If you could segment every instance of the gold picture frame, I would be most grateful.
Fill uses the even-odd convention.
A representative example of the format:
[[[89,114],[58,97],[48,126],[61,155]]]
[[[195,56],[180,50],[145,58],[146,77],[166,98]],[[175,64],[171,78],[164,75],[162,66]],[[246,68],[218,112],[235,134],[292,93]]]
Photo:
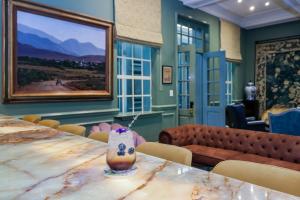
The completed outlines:
[[[91,17],[23,0],[3,0],[3,22],[2,77],[3,84],[2,93],[3,103],[28,102],[61,101],[98,100],[108,100],[113,98],[113,23],[101,20]]]

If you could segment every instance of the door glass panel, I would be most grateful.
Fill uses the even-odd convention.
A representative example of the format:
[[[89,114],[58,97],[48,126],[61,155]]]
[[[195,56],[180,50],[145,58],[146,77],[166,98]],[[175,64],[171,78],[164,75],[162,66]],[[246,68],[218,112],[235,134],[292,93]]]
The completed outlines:
[[[184,58],[185,54],[183,53],[179,53],[178,55],[178,59],[179,59],[178,63],[180,66],[184,65],[184,61],[185,59]]]
[[[182,26],[182,34],[187,35],[188,35],[188,27],[186,26]]]
[[[220,104],[220,95],[215,95],[214,98],[214,106],[219,106]]]
[[[208,101],[208,106],[214,106],[214,95],[207,95],[208,100],[207,103]]]
[[[180,45],[181,43],[181,34],[177,34],[177,44]]]
[[[214,94],[214,92],[215,84],[213,83],[208,83],[208,94]]]
[[[192,28],[189,28],[189,36],[191,37],[192,36],[193,37],[194,36],[194,32]]]
[[[214,67],[214,62],[213,58],[208,58],[208,67],[207,65],[208,69],[213,69]]]
[[[208,81],[213,81],[214,79],[214,71],[213,70],[209,70],[208,73]]]
[[[187,52],[186,51],[185,55],[184,59],[185,57],[184,64],[188,66],[190,65],[190,54],[191,53]]]
[[[198,39],[195,39],[195,45],[197,49],[201,49],[202,51],[203,47],[203,43],[202,40]]]
[[[220,71],[215,69],[213,70],[214,72],[214,81],[219,81],[220,79]]]
[[[217,83],[215,85],[215,92],[214,90],[215,95],[219,95],[220,91],[220,85],[221,84]]]
[[[220,67],[220,58],[218,57],[214,57],[214,67],[215,69],[219,69]]]
[[[189,52],[185,52],[183,53],[179,53],[178,56],[179,61],[177,62],[179,63],[178,70],[178,88],[179,108],[181,109],[188,109],[189,107],[189,99],[188,97],[190,93],[190,81],[189,77],[190,59],[190,54]]]
[[[202,37],[202,33],[201,29],[196,29],[195,31],[195,35],[193,35],[197,38],[201,39]]]
[[[182,44],[185,45],[189,44],[188,37],[189,36],[182,35]]]

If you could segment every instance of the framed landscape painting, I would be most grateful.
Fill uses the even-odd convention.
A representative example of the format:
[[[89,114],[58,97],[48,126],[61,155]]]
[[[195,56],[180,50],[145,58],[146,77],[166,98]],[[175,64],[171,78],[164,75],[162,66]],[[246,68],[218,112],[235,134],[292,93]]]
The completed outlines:
[[[3,53],[5,60],[3,63],[4,79],[4,98],[5,102],[32,101],[50,101],[112,98],[112,63],[113,59],[112,50],[112,24],[97,19],[68,12],[21,0],[6,0],[4,10],[6,18],[4,26],[6,35],[3,42],[6,48]]]

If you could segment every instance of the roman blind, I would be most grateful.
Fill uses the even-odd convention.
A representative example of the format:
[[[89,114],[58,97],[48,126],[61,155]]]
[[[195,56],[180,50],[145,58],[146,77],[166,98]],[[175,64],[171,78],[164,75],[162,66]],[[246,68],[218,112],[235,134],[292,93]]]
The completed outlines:
[[[163,42],[161,30],[161,0],[115,0],[115,18],[116,30],[117,38],[122,39],[140,42],[156,46],[160,46]]]
[[[221,49],[226,51],[226,58],[230,60],[242,60],[241,54],[240,41],[240,27],[232,23],[225,20],[221,19]]]

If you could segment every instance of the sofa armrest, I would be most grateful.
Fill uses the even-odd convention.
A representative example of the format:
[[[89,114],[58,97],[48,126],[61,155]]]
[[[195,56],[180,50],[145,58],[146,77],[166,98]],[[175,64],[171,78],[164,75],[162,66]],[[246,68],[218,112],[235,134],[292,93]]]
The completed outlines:
[[[265,122],[263,121],[248,121],[247,124],[250,125],[265,125]]]
[[[247,122],[247,126],[249,130],[259,131],[266,132],[267,132],[266,127],[266,125],[264,121],[249,121],[251,122]]]
[[[246,117],[246,120],[247,122],[254,121],[257,119],[255,117]]]
[[[199,129],[203,130],[204,128],[204,126],[198,125],[183,125],[185,126],[181,126],[174,128],[169,128],[162,131],[161,132],[159,136],[159,141],[160,143],[169,144],[173,145],[180,146],[192,145],[194,141],[195,136],[199,130]]]

